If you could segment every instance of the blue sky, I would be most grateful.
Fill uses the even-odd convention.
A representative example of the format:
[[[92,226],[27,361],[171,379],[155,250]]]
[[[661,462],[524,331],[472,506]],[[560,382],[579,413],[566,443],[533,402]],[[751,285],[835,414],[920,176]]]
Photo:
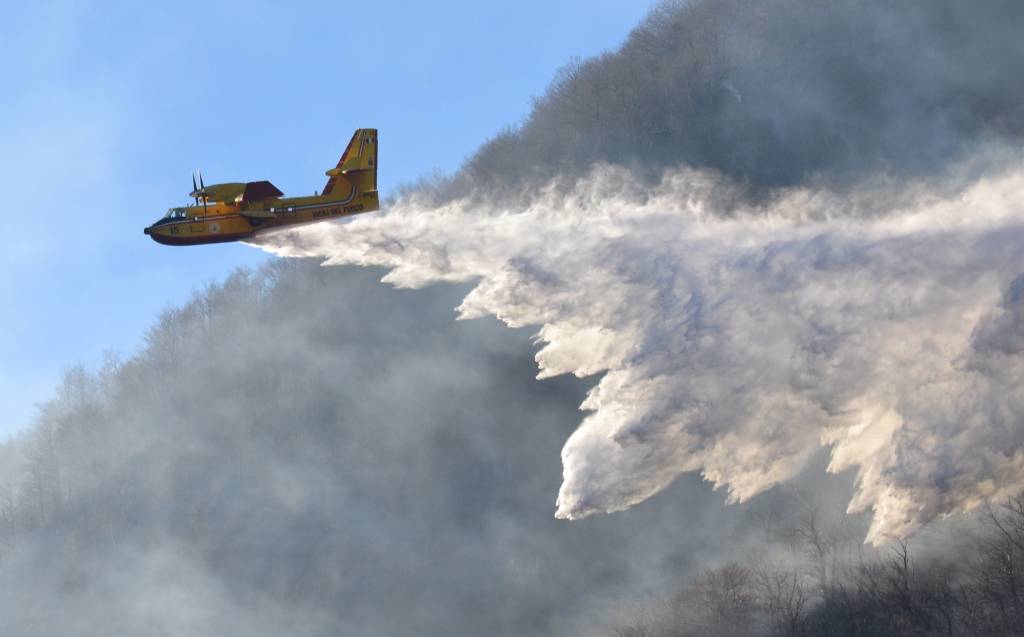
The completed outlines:
[[[186,204],[192,169],[201,168],[209,183],[269,178],[289,196],[319,189],[355,127],[378,127],[381,135],[381,194],[436,169],[453,171],[467,154],[503,127],[522,120],[557,68],[574,56],[589,56],[618,46],[653,3],[598,0],[491,2],[378,1],[374,2],[58,2],[5,3],[0,9],[0,77],[6,93],[0,103],[0,178],[5,200],[0,291],[0,439],[30,424],[37,403],[48,398],[66,368],[80,362],[94,368],[107,350],[131,356],[160,311],[239,266],[256,266],[271,257],[241,245],[171,248],[153,243],[141,231],[170,206]]]

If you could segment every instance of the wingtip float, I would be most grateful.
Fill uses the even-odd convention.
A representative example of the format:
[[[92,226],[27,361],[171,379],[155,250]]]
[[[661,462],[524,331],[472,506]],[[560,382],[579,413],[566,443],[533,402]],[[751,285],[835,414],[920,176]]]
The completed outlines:
[[[164,217],[144,229],[144,233],[159,243],[170,245],[193,245],[246,240],[266,231],[287,226],[317,222],[379,210],[377,186],[377,129],[357,129],[336,167],[327,171],[328,180],[322,192],[313,196],[284,198],[283,193],[268,181],[206,185],[200,172],[198,185],[193,174],[192,205],[170,209]]]

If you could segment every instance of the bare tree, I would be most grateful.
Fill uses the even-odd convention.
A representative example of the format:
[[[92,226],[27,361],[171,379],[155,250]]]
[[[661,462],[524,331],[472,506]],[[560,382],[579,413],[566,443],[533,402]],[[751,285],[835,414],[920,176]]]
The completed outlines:
[[[706,635],[710,637],[740,637],[753,634],[757,624],[758,614],[754,575],[751,570],[737,563],[729,563],[718,568],[704,571],[695,578],[692,584],[676,595],[673,607],[672,625],[682,634]]]
[[[801,635],[805,612],[811,596],[803,574],[797,569],[788,569],[763,563],[755,572],[758,602],[766,617],[773,634],[791,637]]]
[[[784,535],[793,548],[803,554],[808,561],[811,574],[817,582],[820,595],[825,596],[834,583],[847,548],[851,542],[850,530],[846,525],[846,516],[840,513],[833,522],[823,515],[821,504],[813,501],[804,500],[790,527],[784,531]]]

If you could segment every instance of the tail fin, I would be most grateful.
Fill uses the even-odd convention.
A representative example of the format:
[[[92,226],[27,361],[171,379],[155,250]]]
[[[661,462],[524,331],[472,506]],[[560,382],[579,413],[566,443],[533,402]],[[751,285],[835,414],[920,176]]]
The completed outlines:
[[[354,186],[360,193],[377,192],[377,129],[357,129],[335,168],[327,171],[329,179],[322,192],[323,197],[345,197],[350,190],[349,185]]]

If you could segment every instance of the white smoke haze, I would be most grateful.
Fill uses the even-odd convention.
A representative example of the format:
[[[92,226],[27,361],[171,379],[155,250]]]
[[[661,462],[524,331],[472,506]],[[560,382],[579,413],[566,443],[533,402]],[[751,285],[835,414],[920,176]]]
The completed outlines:
[[[402,288],[419,288],[435,282],[477,282],[456,311],[464,319],[493,315],[511,326],[537,326],[539,377],[605,374],[581,406],[589,413],[562,448],[563,477],[555,516],[570,519],[626,509],[658,493],[682,473],[697,472],[739,503],[795,477],[822,446],[831,450],[830,472],[856,471],[856,491],[847,511],[874,514],[867,540],[876,544],[910,534],[937,517],[965,511],[1024,489],[1024,442],[1014,429],[1024,416],[1024,365],[1017,354],[1024,350],[1024,213],[1024,170],[1019,161],[1004,161],[1000,167],[958,177],[865,187],[842,196],[809,187],[784,191],[767,203],[722,207],[726,183],[709,173],[686,169],[668,172],[654,190],[641,189],[626,170],[601,165],[571,188],[551,186],[519,208],[460,200],[431,208],[411,194],[385,210],[340,224],[320,224],[261,238],[259,247],[283,257],[324,257],[324,265],[355,264],[390,268],[384,280]]]

